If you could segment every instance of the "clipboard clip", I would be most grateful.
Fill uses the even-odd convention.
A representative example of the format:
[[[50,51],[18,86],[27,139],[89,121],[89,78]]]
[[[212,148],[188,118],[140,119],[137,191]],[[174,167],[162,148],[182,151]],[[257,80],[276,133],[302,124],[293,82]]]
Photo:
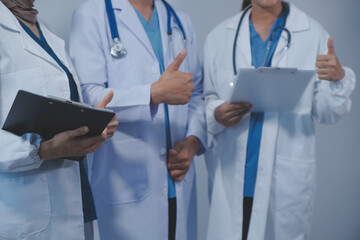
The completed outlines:
[[[58,101],[64,102],[69,104],[76,105],[82,107],[88,108],[92,108],[92,106],[90,106],[90,105],[78,102],[69,100],[69,99],[62,98],[50,95],[48,95],[48,98]],[[52,104],[54,103],[50,102],[48,103]]]
[[[290,71],[291,74],[295,74],[295,73],[298,69],[294,67],[259,67],[258,69],[260,73],[264,73],[264,71],[269,70],[286,70]]]

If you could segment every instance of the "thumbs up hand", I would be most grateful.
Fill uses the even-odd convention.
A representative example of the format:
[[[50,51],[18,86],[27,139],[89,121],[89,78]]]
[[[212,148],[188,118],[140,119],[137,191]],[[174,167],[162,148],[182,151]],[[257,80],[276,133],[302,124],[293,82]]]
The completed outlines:
[[[180,105],[188,103],[192,95],[193,85],[193,77],[192,73],[185,73],[178,71],[180,67],[186,56],[186,51],[184,48],[179,55],[175,59],[172,64],[168,67],[160,77],[158,81],[151,85],[151,105],[155,105],[163,103],[174,105]]]
[[[336,55],[334,45],[333,39],[331,36],[328,40],[328,54],[326,55],[321,55],[317,56],[316,64],[318,77],[320,80],[324,80],[333,81],[335,82],[340,80],[344,78],[345,73]]]

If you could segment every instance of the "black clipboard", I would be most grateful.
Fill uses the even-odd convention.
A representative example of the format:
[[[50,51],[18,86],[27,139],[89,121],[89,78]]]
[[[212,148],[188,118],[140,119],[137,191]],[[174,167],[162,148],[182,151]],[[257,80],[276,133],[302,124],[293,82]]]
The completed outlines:
[[[100,135],[115,115],[113,111],[106,109],[102,109],[92,108],[91,106],[64,99],[52,97],[46,97],[32,93],[23,90],[19,90],[8,115],[2,128],[4,130],[12,133],[21,136],[27,133],[35,133],[40,135],[45,140],[50,139],[57,134],[64,131],[73,130],[86,125],[89,128],[89,132],[85,136],[87,137]]]

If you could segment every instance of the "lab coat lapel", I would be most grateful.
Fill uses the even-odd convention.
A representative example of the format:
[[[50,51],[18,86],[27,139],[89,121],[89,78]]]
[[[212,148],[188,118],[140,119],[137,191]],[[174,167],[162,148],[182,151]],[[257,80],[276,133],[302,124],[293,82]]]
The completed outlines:
[[[19,24],[17,19],[16,18],[4,4],[0,1],[0,25],[1,25],[7,29],[13,31],[21,33],[20,32],[19,27],[21,27]]]
[[[290,5],[290,10],[285,27],[289,30],[292,36],[299,32],[306,31],[310,29],[310,24],[308,18],[305,13],[297,9],[294,5]],[[292,67],[289,62],[288,55],[289,50],[295,47],[297,43],[294,41],[294,37],[291,38],[290,46],[288,50],[283,55],[283,52],[287,44],[288,40],[288,35],[284,30],[281,35],[280,39],[273,58],[272,66],[277,67]]]
[[[133,7],[129,2],[128,0],[112,0],[112,2],[113,8],[115,12],[115,16],[118,26],[118,30],[119,26],[118,19],[124,24],[128,31],[129,31],[136,36],[139,41],[141,42],[148,52],[152,55],[155,60],[157,58],[156,57],[149,39]],[[119,34],[121,39],[121,32],[119,29]]]
[[[56,55],[60,60],[69,70],[72,73],[73,77],[78,89],[79,99],[80,97],[80,103],[82,100],[82,93],[79,80],[77,76],[73,66],[66,53],[65,44],[64,40],[56,36],[56,35],[49,31],[47,27],[41,22],[40,21],[41,28],[45,38],[52,49]],[[59,69],[59,70],[63,71],[63,69],[55,62],[54,62]],[[52,58],[50,59],[54,61]]]
[[[61,39],[49,31],[46,26],[42,23],[40,21],[42,31],[45,38],[49,45],[56,55],[61,61],[65,66],[69,67],[69,63],[66,56],[65,44],[64,40]]]
[[[164,59],[164,64],[166,68],[169,64],[171,64],[172,59],[169,59],[170,55],[169,52],[169,48],[170,48],[168,39],[167,30],[167,13],[165,5],[159,0],[155,0],[154,2],[158,12],[159,22],[161,34],[162,43]]]
[[[288,41],[288,36],[286,32],[284,31],[283,31],[280,38],[277,46],[273,56],[272,63],[272,67],[287,67],[288,65],[288,50],[284,51],[287,45]],[[290,44],[290,46],[291,48],[294,44],[292,41]]]
[[[53,65],[60,70],[62,70],[61,69],[46,51],[41,48],[25,31],[21,26],[18,21],[17,19],[3,3],[1,3],[0,8],[0,24],[4,26],[6,29],[19,33],[21,38],[22,44],[24,49],[34,55],[39,57]]]
[[[247,67],[251,67],[252,63],[251,56],[251,45],[250,40],[249,25],[249,21],[250,11],[248,11],[245,15],[242,22],[240,29],[239,36],[237,41],[236,62],[237,62],[236,67],[239,68]],[[242,15],[242,13],[235,17],[229,22],[228,27],[231,31],[235,31],[233,32],[236,33],[237,27],[239,22]],[[235,37],[235,34],[234,35],[233,37]]]
[[[61,67],[60,67],[50,55],[37,43],[24,31],[19,23],[20,34],[21,34],[23,46],[25,50],[38,57],[41,58],[46,61],[52,65],[60,71],[62,71]]]

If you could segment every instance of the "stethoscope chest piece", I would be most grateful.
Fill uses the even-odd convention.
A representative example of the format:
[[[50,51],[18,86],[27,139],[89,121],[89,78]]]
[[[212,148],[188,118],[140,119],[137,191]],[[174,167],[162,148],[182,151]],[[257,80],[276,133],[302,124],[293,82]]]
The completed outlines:
[[[114,38],[113,40],[113,44],[112,44],[110,52],[113,57],[118,58],[125,56],[127,53],[127,51],[124,45],[120,40],[119,38]]]

